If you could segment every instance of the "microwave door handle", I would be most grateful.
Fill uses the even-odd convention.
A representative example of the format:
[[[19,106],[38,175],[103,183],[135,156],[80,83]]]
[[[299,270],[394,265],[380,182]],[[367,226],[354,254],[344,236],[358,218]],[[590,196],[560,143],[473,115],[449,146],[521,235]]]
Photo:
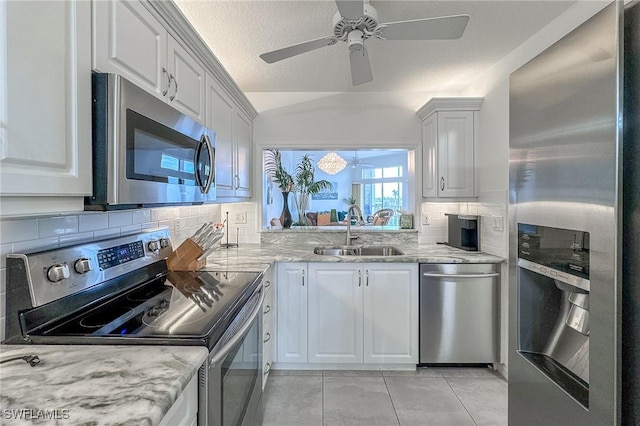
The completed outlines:
[[[245,322],[231,339],[209,360],[209,366],[216,365],[226,357],[236,345],[238,343],[247,335],[258,313],[262,311],[264,296],[264,292],[260,286],[260,299]]]
[[[207,134],[204,134],[200,143],[203,144],[207,147],[207,149],[209,156],[210,171],[209,176],[206,183],[203,188],[201,187],[204,194],[208,193],[211,187],[211,186],[215,179],[215,152],[210,140]]]

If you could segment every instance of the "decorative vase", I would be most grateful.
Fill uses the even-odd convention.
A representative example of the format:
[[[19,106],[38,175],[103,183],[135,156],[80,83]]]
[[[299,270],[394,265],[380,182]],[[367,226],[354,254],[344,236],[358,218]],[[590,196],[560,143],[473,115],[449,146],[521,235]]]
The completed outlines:
[[[288,205],[289,192],[282,192],[283,198],[283,208],[282,212],[280,216],[280,221],[283,228],[290,228],[292,224],[292,217]]]

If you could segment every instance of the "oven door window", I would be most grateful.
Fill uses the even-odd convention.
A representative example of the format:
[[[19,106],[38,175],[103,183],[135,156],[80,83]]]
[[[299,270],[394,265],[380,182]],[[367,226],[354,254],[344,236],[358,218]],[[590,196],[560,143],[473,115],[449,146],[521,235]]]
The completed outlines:
[[[198,185],[196,178],[196,170],[198,166],[195,164],[196,154],[200,149],[201,142],[130,110],[126,111],[127,128],[127,178],[131,179],[192,186]]]
[[[241,424],[247,413],[252,394],[260,373],[260,364],[259,323],[256,319],[241,345],[238,345],[225,359],[222,366],[222,425],[228,426]]]

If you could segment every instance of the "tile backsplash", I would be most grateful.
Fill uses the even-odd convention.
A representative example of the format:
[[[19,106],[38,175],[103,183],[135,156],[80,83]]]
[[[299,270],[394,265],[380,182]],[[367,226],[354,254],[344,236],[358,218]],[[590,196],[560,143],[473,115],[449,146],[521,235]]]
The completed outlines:
[[[6,255],[10,253],[21,253],[45,250],[136,233],[145,229],[168,228],[171,233],[174,248],[196,231],[201,224],[210,221],[221,221],[221,205],[225,211],[232,211],[231,205],[214,204],[197,206],[169,207],[103,212],[83,212],[74,214],[5,219],[0,220],[0,341],[4,340],[5,331],[6,267]],[[235,241],[235,233],[231,225],[230,241]],[[255,216],[255,210],[251,213]]]
[[[426,202],[421,204],[421,216],[417,222],[419,231],[419,243],[424,244],[434,244],[447,241],[448,234],[446,213],[475,215],[480,217],[480,249],[484,252],[506,258],[508,254],[508,241],[506,191],[485,191],[480,193],[479,202],[439,203]],[[425,215],[428,219],[428,225],[424,223]]]

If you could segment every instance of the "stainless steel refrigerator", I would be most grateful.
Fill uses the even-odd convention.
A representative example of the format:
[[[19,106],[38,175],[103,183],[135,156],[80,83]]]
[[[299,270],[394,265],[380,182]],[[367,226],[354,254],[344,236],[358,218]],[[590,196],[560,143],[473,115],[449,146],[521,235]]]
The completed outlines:
[[[617,0],[513,73],[510,78],[510,141],[509,194],[510,249],[509,306],[509,423],[515,425],[587,425],[640,424],[640,4],[636,1],[625,5]]]

